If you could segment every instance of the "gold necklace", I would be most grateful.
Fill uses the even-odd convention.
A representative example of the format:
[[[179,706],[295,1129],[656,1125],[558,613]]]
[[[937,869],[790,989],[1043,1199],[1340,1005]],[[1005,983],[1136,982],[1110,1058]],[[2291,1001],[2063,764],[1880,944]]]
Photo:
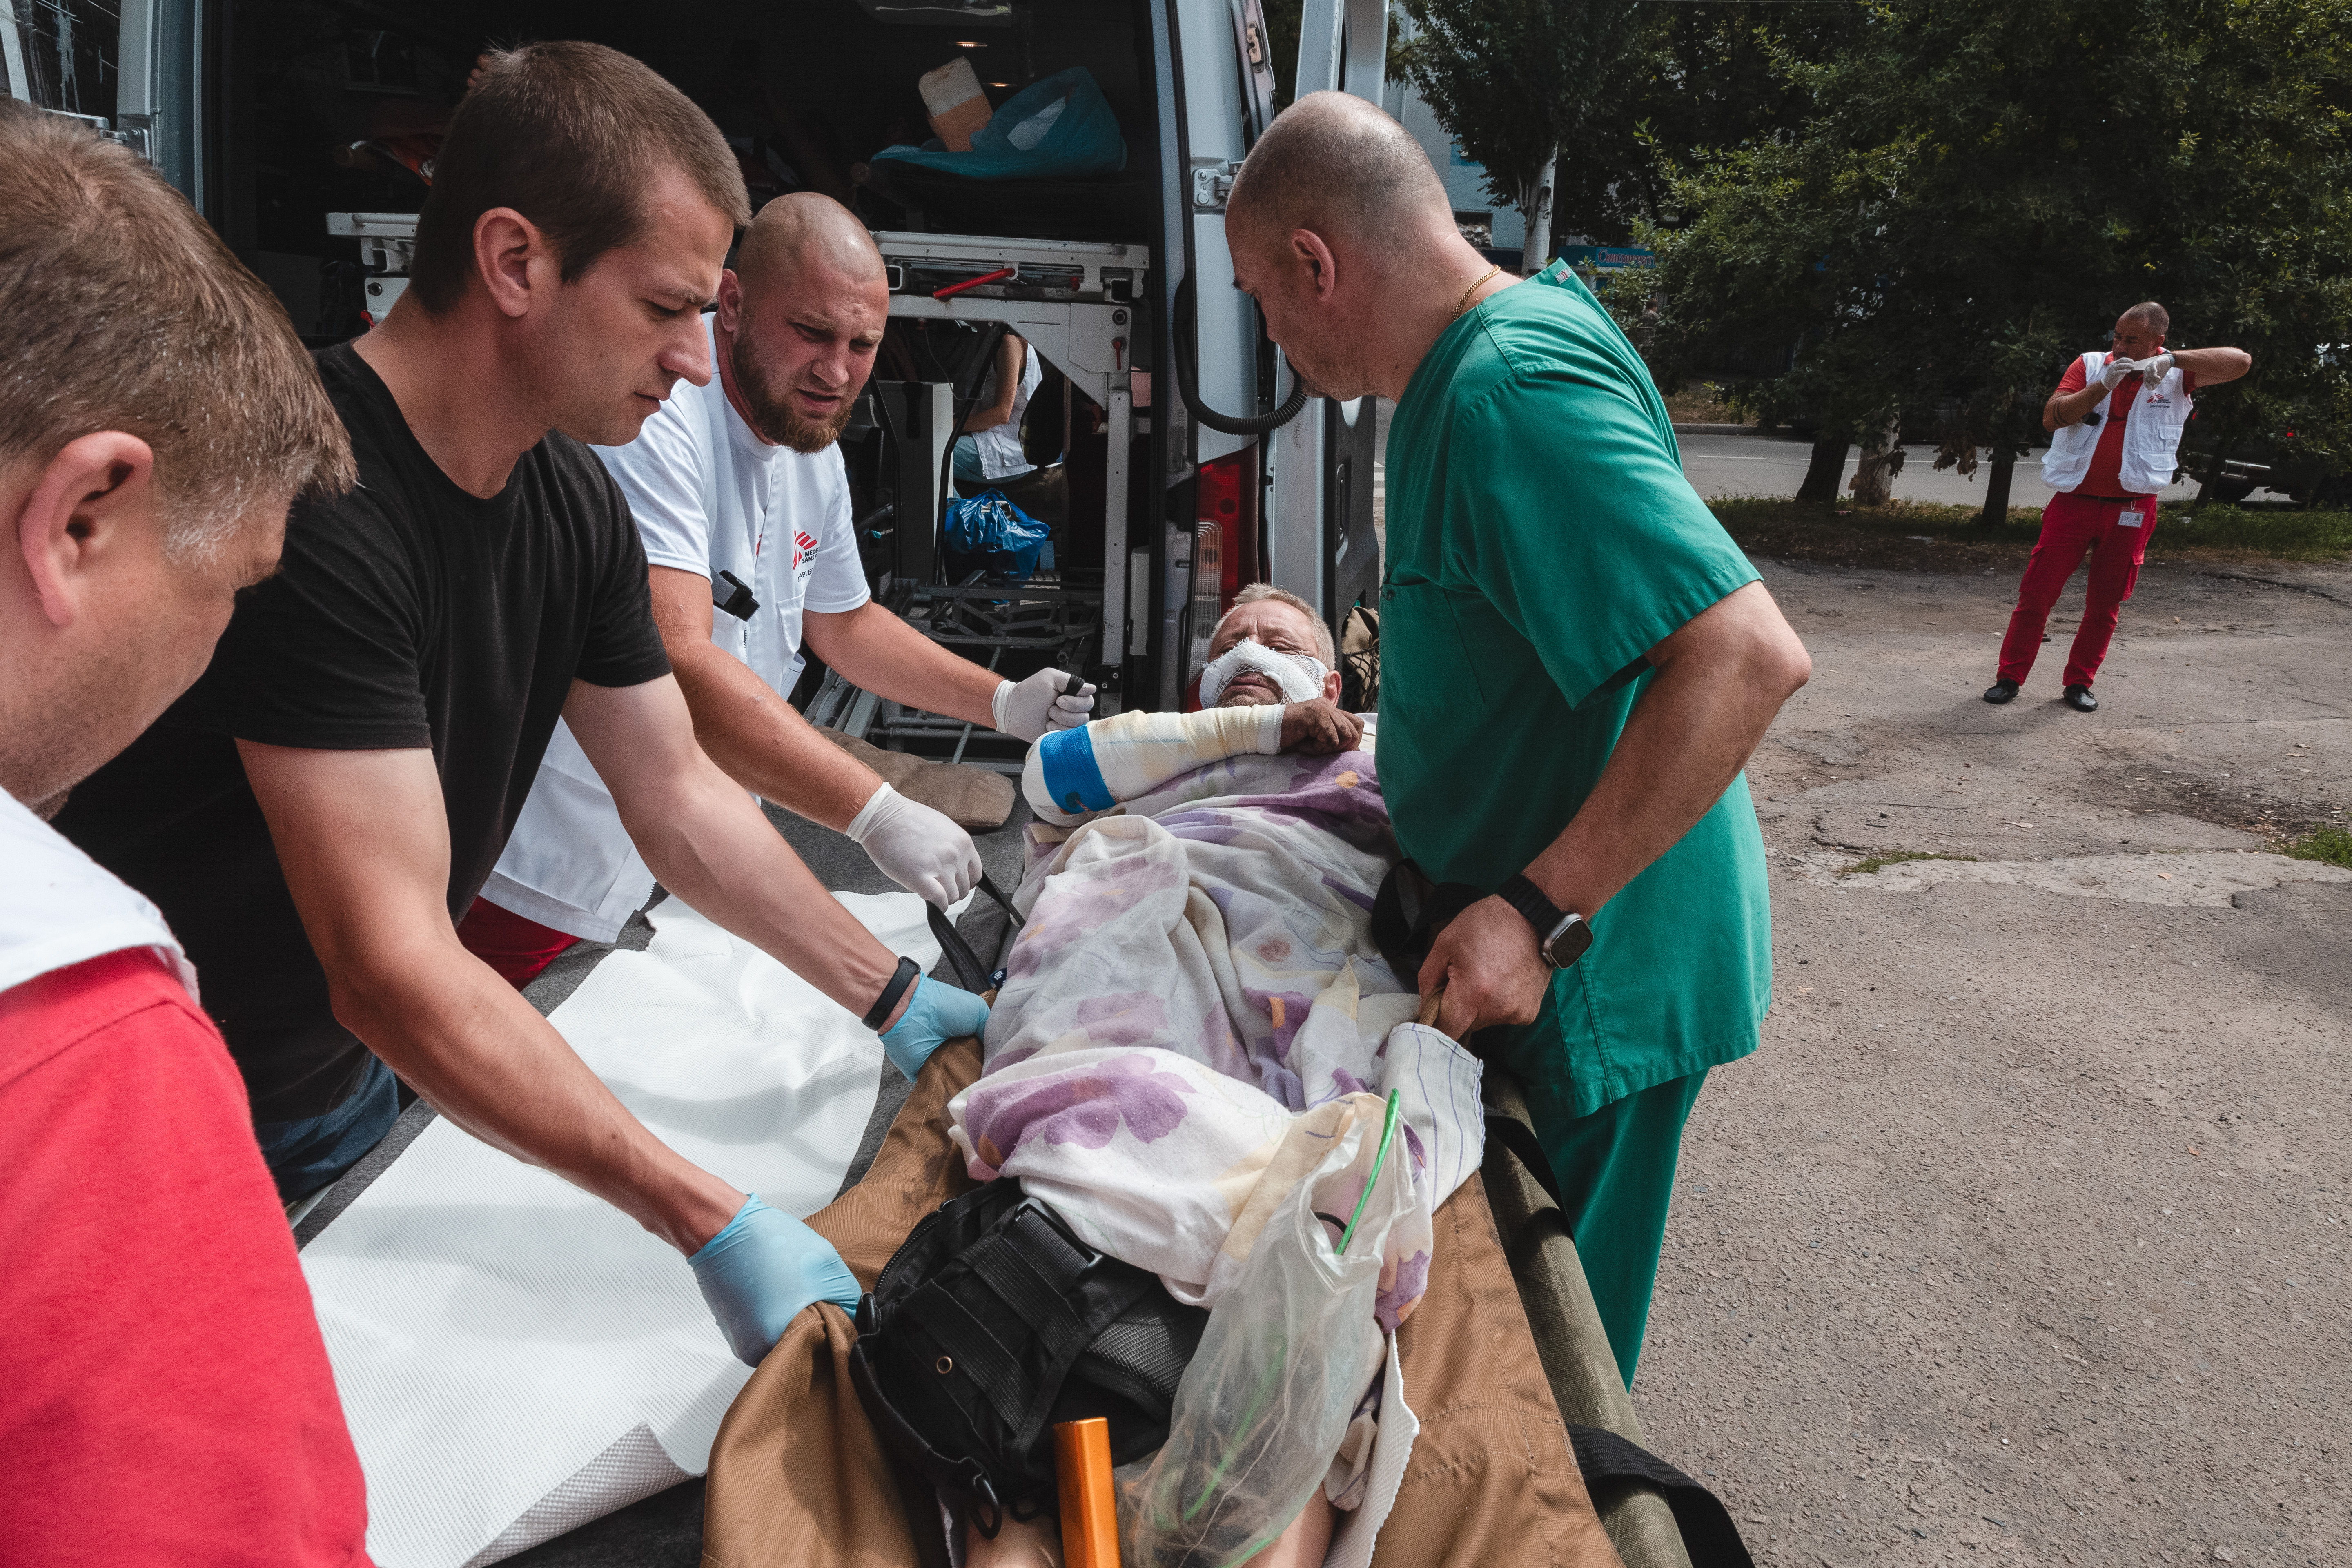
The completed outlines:
[[[1465,289],[1453,315],[1452,320],[1458,320],[1469,308],[1472,297],[1486,282],[1501,272],[1503,268],[1498,264],[1492,267]]]

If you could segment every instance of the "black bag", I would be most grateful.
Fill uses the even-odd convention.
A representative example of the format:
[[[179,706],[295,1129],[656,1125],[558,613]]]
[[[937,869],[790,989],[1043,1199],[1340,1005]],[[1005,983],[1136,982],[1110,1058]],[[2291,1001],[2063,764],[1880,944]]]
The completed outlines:
[[[1370,930],[1375,943],[1394,977],[1408,989],[1417,988],[1419,973],[1440,931],[1468,906],[1488,895],[1484,890],[1461,883],[1433,883],[1411,859],[1403,859],[1389,871],[1377,891]]]
[[[1024,1195],[1016,1180],[1007,1176],[955,1199],[919,1223],[860,1303],[850,1364],[853,1384],[887,1447],[936,1485],[970,1500],[983,1534],[993,1537],[1005,1511],[1025,1520],[1051,1506],[1055,1495],[1054,1423],[1099,1416],[1108,1418],[1114,1465],[1150,1455],[1165,1442],[1173,1394],[1205,1327],[1207,1310],[1177,1304],[1152,1273],[1093,1250],[1045,1204]]]

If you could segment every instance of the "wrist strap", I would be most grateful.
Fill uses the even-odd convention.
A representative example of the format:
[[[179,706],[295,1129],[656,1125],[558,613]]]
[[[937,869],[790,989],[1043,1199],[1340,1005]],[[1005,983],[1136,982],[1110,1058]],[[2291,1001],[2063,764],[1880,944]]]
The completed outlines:
[[[884,988],[875,1005],[862,1019],[863,1026],[870,1030],[880,1031],[883,1024],[900,999],[920,977],[920,968],[913,959],[902,956],[891,980]]]
[[[1565,914],[1550,902],[1548,897],[1522,874],[1514,874],[1503,882],[1497,893],[1532,926],[1538,945],[1547,941],[1565,918]]]

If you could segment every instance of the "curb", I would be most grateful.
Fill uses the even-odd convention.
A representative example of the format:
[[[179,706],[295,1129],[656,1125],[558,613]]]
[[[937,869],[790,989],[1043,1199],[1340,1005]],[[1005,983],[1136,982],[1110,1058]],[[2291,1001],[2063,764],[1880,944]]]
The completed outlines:
[[[1709,423],[1675,423],[1672,427],[1676,435],[1747,435],[1759,433],[1759,426],[1737,424]]]

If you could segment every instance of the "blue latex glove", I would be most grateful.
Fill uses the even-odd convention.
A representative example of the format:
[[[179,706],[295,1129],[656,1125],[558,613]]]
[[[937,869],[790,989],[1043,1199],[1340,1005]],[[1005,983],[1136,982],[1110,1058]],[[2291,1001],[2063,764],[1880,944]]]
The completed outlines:
[[[774,1209],[752,1194],[730,1221],[688,1259],[704,1300],[738,1358],[755,1368],[797,1314],[817,1301],[830,1301],[850,1311],[856,1308],[863,1290],[833,1246],[798,1218]]]
[[[880,1036],[888,1059],[912,1082],[932,1053],[947,1040],[981,1033],[990,1017],[990,1005],[978,995],[923,976],[919,978],[908,1005],[898,1022]]]

